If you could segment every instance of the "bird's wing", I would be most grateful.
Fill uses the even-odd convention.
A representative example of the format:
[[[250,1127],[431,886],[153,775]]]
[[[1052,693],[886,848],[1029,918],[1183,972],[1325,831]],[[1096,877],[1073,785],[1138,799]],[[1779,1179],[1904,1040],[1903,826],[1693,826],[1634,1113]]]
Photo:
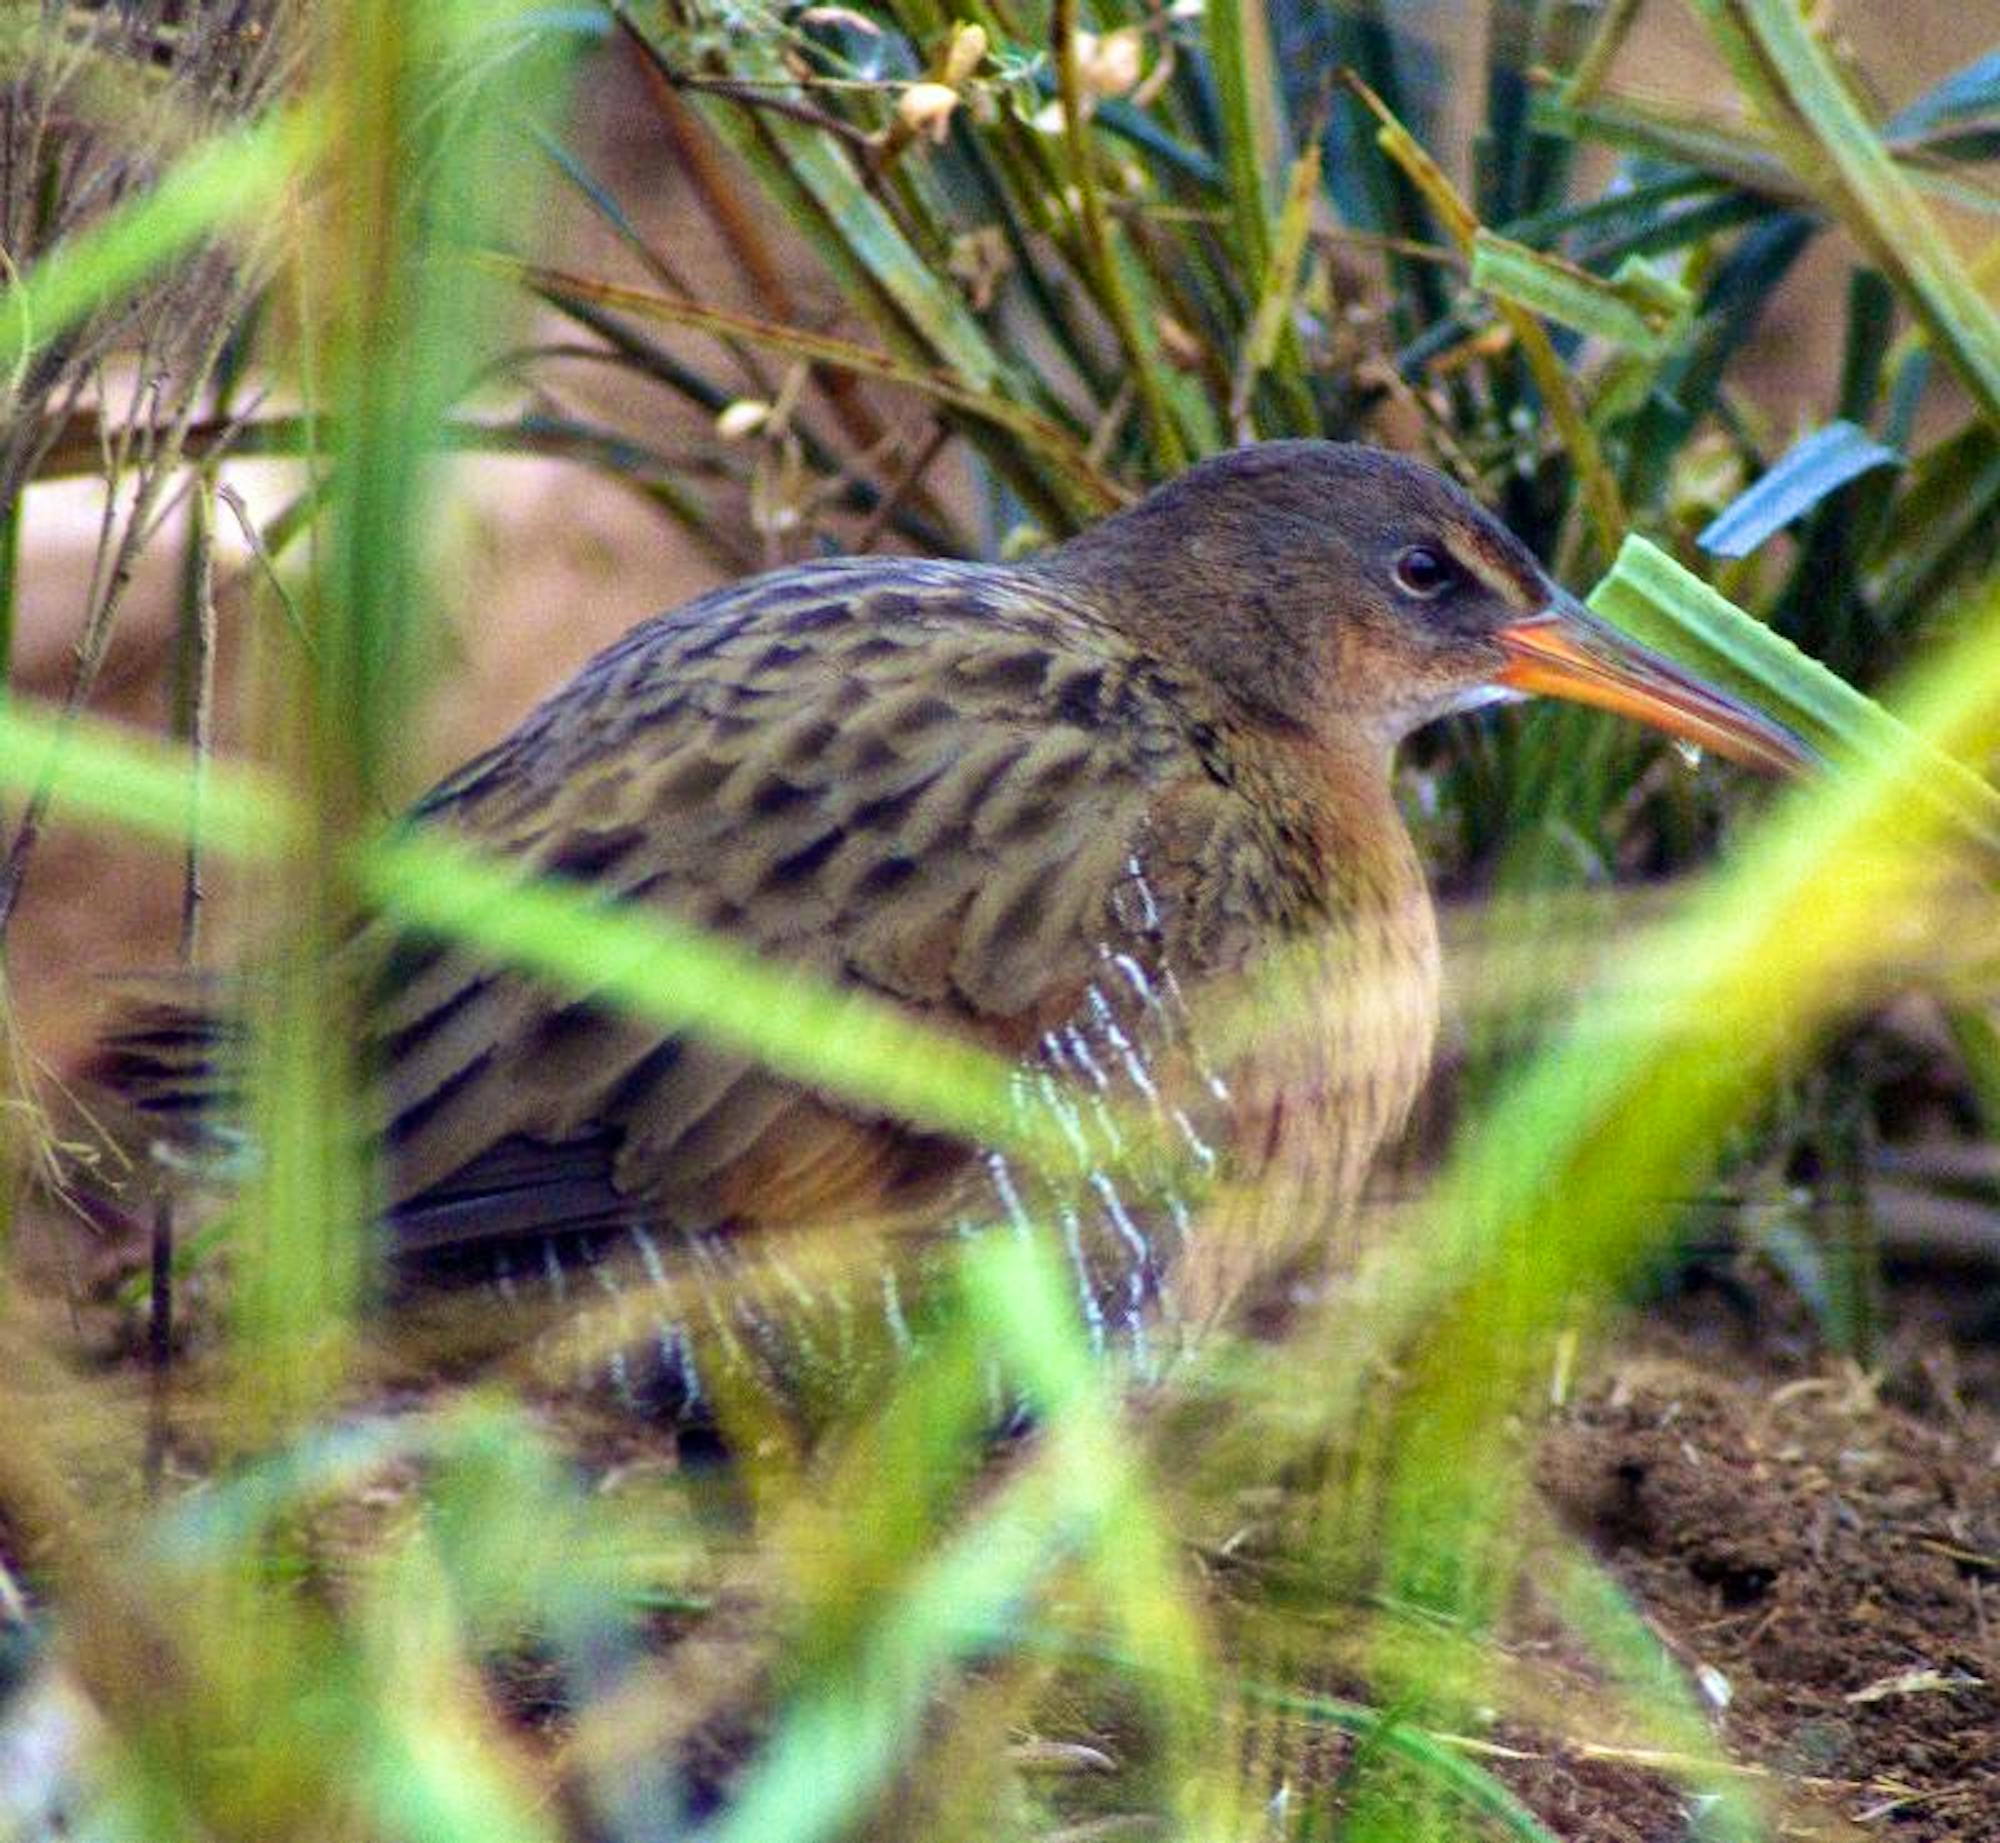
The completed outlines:
[[[1079,636],[1078,612],[963,566],[874,563],[811,568],[711,598],[637,630],[495,750],[446,784],[418,810],[537,870],[575,877],[616,898],[657,905],[808,973],[870,989],[1001,1052],[1023,1053],[1082,1005],[1116,921],[1112,897],[1144,863],[1147,901],[1188,908],[1170,919],[1199,969],[1245,954],[1262,921],[1255,881],[1217,873],[1247,809],[1213,773],[1154,668],[1099,632]],[[937,1189],[967,1150],[783,1080],[743,1057],[490,967],[456,947],[398,947],[375,1027],[389,1092],[395,1216],[403,1248],[425,1255],[644,1215],[682,1228],[795,1224],[894,1211]]]

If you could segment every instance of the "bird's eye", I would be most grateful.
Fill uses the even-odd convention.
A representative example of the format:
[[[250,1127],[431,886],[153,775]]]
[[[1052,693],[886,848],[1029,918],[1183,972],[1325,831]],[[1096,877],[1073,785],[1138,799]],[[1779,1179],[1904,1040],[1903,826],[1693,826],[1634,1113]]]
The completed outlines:
[[[1441,594],[1457,580],[1458,572],[1451,560],[1437,548],[1417,544],[1402,551],[1394,561],[1394,574],[1397,585],[1407,594],[1424,599],[1432,599]]]

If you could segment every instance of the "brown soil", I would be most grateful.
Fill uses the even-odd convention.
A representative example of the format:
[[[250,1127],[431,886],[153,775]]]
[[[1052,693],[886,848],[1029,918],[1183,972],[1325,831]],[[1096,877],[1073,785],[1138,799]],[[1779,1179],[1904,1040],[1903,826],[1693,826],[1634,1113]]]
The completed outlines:
[[[1621,1704],[1600,1660],[1554,1612],[1540,1555],[1557,1556],[1556,1527],[1527,1519],[1528,1586],[1493,1647],[1502,1716],[1467,1742],[1470,1757],[1504,1783],[1564,1843],[1685,1843],[1712,1835],[1697,1824],[1698,1757],[1719,1757],[1771,1838],[1983,1843],[2000,1836],[2000,1405],[1959,1394],[1960,1353],[1930,1330],[1923,1294],[1898,1299],[1893,1359],[1879,1375],[1805,1351],[1795,1308],[1773,1291],[1745,1307],[1708,1298],[1637,1317],[1607,1340],[1597,1371],[1537,1432],[1538,1502],[1603,1561],[1671,1659],[1708,1735],[1674,1760]],[[684,1762],[709,1754],[720,1794],[764,1733],[761,1655],[730,1617],[675,1618],[662,1628],[662,1666],[704,1713],[682,1737]],[[674,1463],[661,1435],[580,1405],[555,1414],[611,1494]],[[1293,1786],[1348,1787],[1356,1765],[1352,1743],[1320,1725],[1286,1722],[1281,1755]],[[1116,1768],[1120,1743],[1085,1719],[1032,1740]],[[502,1690],[523,1723],[555,1740],[567,1721],[530,1675]],[[1338,1667],[1326,1687],[1366,1702],[1380,1689]],[[91,1312],[95,1335],[131,1347],[105,1319]],[[709,1666],[728,1659],[727,1684]]]
[[[1852,1367],[1781,1365],[1711,1328],[1657,1325],[1547,1430],[1538,1473],[1546,1497],[1604,1558],[1696,1682],[1705,1686],[1718,1742],[1801,1821],[1816,1808],[1824,1827],[1801,1834],[1846,1835],[1844,1825],[1911,1843],[1964,1843],[2000,1836],[2000,1419],[1958,1399],[1943,1382],[1949,1352],[1931,1349],[1903,1406]],[[1572,1833],[1580,1839],[1680,1837],[1679,1816],[1664,1828],[1632,1828],[1603,1810]]]

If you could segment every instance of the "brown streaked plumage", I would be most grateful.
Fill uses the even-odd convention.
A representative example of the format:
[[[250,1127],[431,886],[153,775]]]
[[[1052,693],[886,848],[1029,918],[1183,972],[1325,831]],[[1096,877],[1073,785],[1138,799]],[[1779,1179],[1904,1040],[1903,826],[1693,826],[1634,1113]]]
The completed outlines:
[[[1505,530],[1432,469],[1363,447],[1285,441],[1226,454],[1033,563],[998,566],[871,558],[804,564],[721,591],[638,627],[416,809],[521,862],[676,912],[781,960],[882,995],[1012,1057],[1099,1069],[1139,1043],[1164,1081],[1200,1086],[1235,1177],[1285,1177],[1283,1244],[1336,1222],[1422,1081],[1436,1022],[1436,947],[1427,892],[1389,790],[1392,749],[1416,725],[1510,685],[1607,704],[1769,766],[1803,759],[1790,736],[1595,626]],[[596,1248],[635,1227],[646,1250],[752,1246],[779,1230],[938,1211],[973,1151],[789,1084],[731,1053],[653,1030],[440,947],[395,950],[372,1036],[388,1092],[392,1233],[406,1265],[451,1266],[478,1252],[531,1269],[566,1236]],[[1309,1015],[1205,1075],[1147,1012],[1173,984],[1193,995],[1244,988],[1288,944],[1311,969]],[[154,1016],[110,1044],[104,1072],[142,1104],[186,1104],[185,1049],[210,1042],[206,1025]],[[1274,1251],[1266,1234],[1208,1233],[1171,1284],[1186,1316],[1212,1317]]]

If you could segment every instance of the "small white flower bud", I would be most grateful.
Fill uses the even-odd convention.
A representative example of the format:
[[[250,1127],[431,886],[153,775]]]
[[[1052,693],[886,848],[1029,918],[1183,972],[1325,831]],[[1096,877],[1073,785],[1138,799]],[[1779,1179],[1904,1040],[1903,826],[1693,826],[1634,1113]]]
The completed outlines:
[[[1077,34],[1077,57],[1080,78],[1086,89],[1098,95],[1121,95],[1131,90],[1139,80],[1143,66],[1143,42],[1141,34],[1136,27],[1122,27],[1099,38],[1087,33]]]
[[[757,399],[741,398],[728,403],[717,415],[714,422],[715,433],[723,440],[734,441],[746,439],[764,427],[771,414],[771,404]]]
[[[975,23],[960,23],[955,30],[943,60],[941,81],[955,87],[970,78],[985,59],[989,46],[988,36],[984,28]]]
[[[957,92],[946,84],[930,81],[920,81],[906,86],[897,101],[896,114],[903,126],[913,134],[926,136],[935,143],[942,143],[949,132],[951,120],[959,104]]]

